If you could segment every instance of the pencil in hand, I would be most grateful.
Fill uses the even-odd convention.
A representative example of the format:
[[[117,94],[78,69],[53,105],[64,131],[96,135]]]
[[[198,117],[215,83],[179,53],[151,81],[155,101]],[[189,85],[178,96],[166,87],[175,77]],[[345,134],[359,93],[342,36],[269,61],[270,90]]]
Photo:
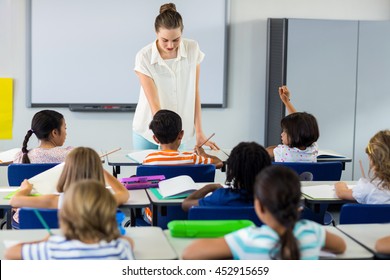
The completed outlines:
[[[208,142],[215,134],[216,133],[212,133],[210,137],[206,139],[207,140],[203,142],[199,147],[200,148]]]

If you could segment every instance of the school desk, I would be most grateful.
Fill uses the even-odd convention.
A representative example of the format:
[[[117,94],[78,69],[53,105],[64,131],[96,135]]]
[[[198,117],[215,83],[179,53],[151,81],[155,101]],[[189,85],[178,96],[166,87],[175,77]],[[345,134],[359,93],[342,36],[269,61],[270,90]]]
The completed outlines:
[[[129,153],[136,152],[135,150],[120,150],[111,154],[107,155],[107,161],[108,165],[113,167],[113,176],[117,177],[119,173],[120,175],[121,170],[121,166],[137,166],[142,164],[141,162],[134,160],[127,156]],[[231,149],[224,149],[216,151],[212,150],[207,150],[206,148],[205,152],[211,155],[216,156],[222,160],[222,161],[226,161],[231,151]]]
[[[181,205],[184,199],[177,198],[173,199],[159,199],[150,189],[146,189],[147,194],[149,197],[152,208],[152,214],[153,212],[152,219],[152,225],[155,226],[158,224],[158,214],[154,215],[154,213],[158,213],[158,211],[162,212],[163,214],[166,209],[165,207],[170,206],[177,206]],[[214,184],[219,182],[206,182],[204,183],[196,183],[199,187],[200,188],[208,184]]]
[[[390,259],[390,254],[386,255],[377,253],[375,249],[375,244],[378,239],[386,236],[390,235],[390,223],[383,224],[347,224],[337,225],[337,228],[345,234],[347,235],[363,246],[368,250],[374,254],[376,259]]]
[[[348,162],[352,162],[352,159],[347,157],[343,155],[338,154],[335,152],[331,150],[321,150],[320,149],[319,154],[317,157],[317,162],[330,162],[334,161],[341,162],[342,164],[342,170],[345,170],[345,164]]]
[[[134,209],[146,207],[150,205],[150,201],[144,189],[140,190],[129,190],[130,199],[127,202],[120,206],[120,208],[125,208],[130,209],[131,217],[134,218],[130,221],[135,221],[134,214]],[[17,187],[0,187],[0,209],[5,210],[6,214],[7,224],[7,228],[10,229],[11,227],[11,223],[12,219],[11,210],[10,200],[5,198],[8,194],[15,191]]]
[[[372,259],[374,255],[369,251],[349,237],[342,232],[336,228],[332,226],[327,226],[326,230],[339,236],[345,240],[347,246],[346,251],[342,254],[334,254],[326,252],[322,252],[319,259]],[[178,256],[180,260],[181,259],[183,251],[189,244],[195,240],[195,238],[186,238],[172,237],[168,229],[163,231]]]
[[[169,260],[178,259],[177,255],[166,238],[161,228],[155,227],[135,227],[126,229],[126,235],[132,238],[135,244],[134,251],[134,258],[140,260]],[[4,259],[5,248],[15,243],[25,241],[23,242],[42,239],[47,236],[47,231],[44,229],[34,230],[0,230],[0,259]],[[59,235],[60,229],[56,229],[52,232]]]

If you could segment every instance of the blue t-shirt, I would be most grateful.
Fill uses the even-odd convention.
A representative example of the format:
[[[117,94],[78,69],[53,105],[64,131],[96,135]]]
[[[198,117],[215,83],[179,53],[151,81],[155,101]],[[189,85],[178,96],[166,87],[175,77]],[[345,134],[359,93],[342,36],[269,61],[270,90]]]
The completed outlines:
[[[248,196],[246,190],[237,190],[230,188],[220,188],[215,190],[212,194],[203,198],[198,200],[199,206],[253,206],[253,198]]]

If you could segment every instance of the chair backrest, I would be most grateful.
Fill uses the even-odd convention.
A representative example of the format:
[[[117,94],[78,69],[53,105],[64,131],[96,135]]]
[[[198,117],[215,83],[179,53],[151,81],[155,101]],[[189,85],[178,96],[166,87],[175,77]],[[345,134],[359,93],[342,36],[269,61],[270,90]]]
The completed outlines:
[[[290,168],[294,170],[300,177],[301,181],[336,181],[340,180],[342,171],[342,163],[335,161],[333,162],[274,162],[271,164],[278,165],[282,165]]]
[[[257,226],[261,226],[263,224],[261,220],[257,216],[253,206],[194,206],[189,209],[188,216],[188,220],[236,220],[243,219],[250,220],[256,224]]]
[[[39,211],[42,217],[49,227],[50,228],[59,228],[58,213],[58,209],[49,209],[37,208],[33,208],[21,207],[19,213],[19,225],[20,229],[43,229],[45,228],[42,223],[39,219],[34,211],[35,210]]]
[[[170,179],[170,178],[183,175],[187,175],[191,177],[195,182],[214,182],[215,176],[215,165],[211,164],[197,164],[193,165],[168,166],[164,165],[143,165],[137,166],[136,173],[137,176],[143,176],[164,175],[166,179]]]
[[[28,179],[53,167],[57,165],[59,163],[41,163],[23,164],[19,164],[13,163],[8,166],[7,174],[8,176],[8,185],[11,186],[20,186],[20,185],[24,179]]]
[[[350,224],[373,223],[390,223],[390,204],[356,204],[349,203],[342,205],[340,212],[339,221],[340,224]]]

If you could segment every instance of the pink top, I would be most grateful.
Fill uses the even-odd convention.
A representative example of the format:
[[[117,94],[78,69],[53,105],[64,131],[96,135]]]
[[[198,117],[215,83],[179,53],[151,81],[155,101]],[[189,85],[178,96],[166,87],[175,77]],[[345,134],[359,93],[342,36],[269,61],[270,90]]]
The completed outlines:
[[[64,162],[65,159],[67,154],[74,148],[72,147],[63,147],[45,148],[41,148],[37,147],[39,148],[34,148],[29,151],[28,154],[31,163],[59,163]],[[23,154],[20,150],[15,156],[14,163],[22,163],[22,158]]]

